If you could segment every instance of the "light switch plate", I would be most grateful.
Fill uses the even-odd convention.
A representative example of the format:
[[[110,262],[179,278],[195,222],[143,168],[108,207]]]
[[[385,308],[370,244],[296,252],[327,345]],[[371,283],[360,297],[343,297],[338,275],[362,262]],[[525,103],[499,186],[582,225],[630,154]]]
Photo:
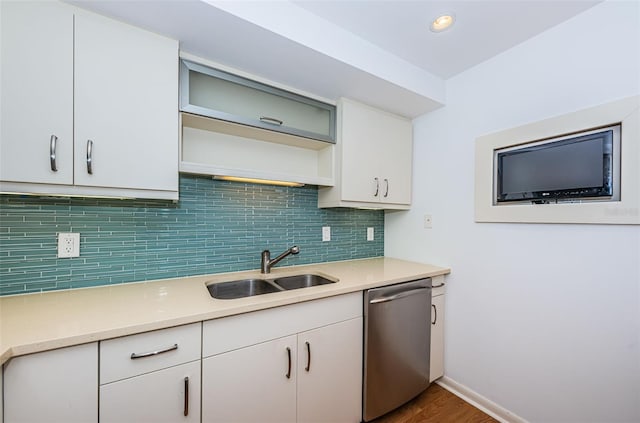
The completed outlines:
[[[331,229],[329,226],[326,226],[322,227],[322,240],[323,242],[332,240],[331,239]]]
[[[372,227],[368,227],[367,230],[367,241],[373,241],[374,239],[374,228]]]
[[[80,233],[58,233],[58,258],[68,258],[79,257],[80,241]]]
[[[427,229],[431,229],[432,227],[432,216],[428,214],[425,214],[424,217],[424,228]]]

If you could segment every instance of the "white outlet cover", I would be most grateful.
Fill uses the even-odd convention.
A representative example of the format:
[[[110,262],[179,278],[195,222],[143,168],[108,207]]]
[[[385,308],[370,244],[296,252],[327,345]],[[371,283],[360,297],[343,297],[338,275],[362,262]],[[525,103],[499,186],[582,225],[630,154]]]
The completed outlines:
[[[372,227],[368,227],[367,230],[367,241],[373,241],[374,239],[374,228]]]
[[[432,227],[432,216],[428,214],[425,214],[424,217],[424,228],[427,229],[431,229]]]
[[[322,227],[322,240],[323,242],[330,241],[331,239],[331,229],[329,226],[326,226]]]
[[[57,258],[68,258],[79,257],[80,237],[80,233],[58,233],[58,251]]]

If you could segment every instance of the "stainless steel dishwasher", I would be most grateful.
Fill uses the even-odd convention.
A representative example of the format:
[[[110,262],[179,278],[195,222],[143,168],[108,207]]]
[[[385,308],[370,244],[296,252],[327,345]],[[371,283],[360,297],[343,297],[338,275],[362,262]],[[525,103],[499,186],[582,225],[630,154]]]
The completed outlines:
[[[369,421],[394,409],[410,400],[425,390],[429,384],[431,301],[431,279],[427,278],[409,282],[372,289],[364,292],[364,353],[363,420]]]

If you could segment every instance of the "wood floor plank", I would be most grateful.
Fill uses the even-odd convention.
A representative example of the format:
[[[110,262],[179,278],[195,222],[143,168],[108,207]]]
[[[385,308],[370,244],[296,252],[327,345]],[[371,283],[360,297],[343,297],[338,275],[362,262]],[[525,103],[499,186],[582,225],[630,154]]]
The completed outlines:
[[[417,397],[403,406],[373,421],[373,423],[491,423],[498,422],[495,419],[436,384],[432,384],[427,390]]]

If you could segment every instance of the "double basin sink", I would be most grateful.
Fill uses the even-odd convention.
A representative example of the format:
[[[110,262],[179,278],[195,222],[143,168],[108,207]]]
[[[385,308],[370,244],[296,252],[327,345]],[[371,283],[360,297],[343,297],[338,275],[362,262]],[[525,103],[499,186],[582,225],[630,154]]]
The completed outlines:
[[[297,275],[283,276],[272,278],[255,278],[208,284],[207,289],[212,297],[218,299],[234,299],[303,288],[334,283],[338,281],[316,274],[301,274]]]

